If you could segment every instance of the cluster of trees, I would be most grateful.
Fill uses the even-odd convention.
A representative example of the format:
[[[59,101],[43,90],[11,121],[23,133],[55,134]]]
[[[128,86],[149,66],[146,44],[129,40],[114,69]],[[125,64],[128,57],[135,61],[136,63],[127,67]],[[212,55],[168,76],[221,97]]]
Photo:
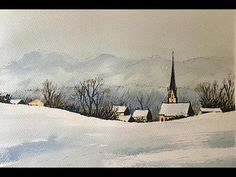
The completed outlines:
[[[57,87],[58,86],[51,81],[47,80],[43,83],[43,87],[42,91],[45,102],[45,105],[52,108],[64,108],[66,106],[66,102],[61,89]]]
[[[111,89],[103,87],[104,83],[103,80],[99,78],[94,78],[96,79],[89,79],[85,81],[82,82],[74,87],[75,93],[74,95],[77,101],[77,105],[79,106],[80,112],[81,113],[85,115],[97,117],[105,119],[116,119],[116,115],[114,110],[113,109],[113,104],[111,99],[110,90]]]
[[[63,95],[68,94],[68,89],[60,88],[55,84],[51,81],[47,80],[43,83],[43,87],[41,90],[46,107],[58,108],[80,113],[87,116],[91,116],[100,118],[113,120],[117,118],[117,114],[113,109],[113,105],[126,105],[130,108],[131,112],[137,109],[150,109],[153,114],[157,119],[157,114],[160,108],[160,105],[158,105],[157,100],[162,100],[162,95],[153,91],[151,92],[143,92],[139,91],[130,93],[129,90],[125,91],[118,95],[116,93],[112,92],[110,88],[104,86],[104,79],[98,78],[94,78],[83,81],[73,87],[73,91],[70,96],[70,100]]]
[[[12,97],[10,94],[4,94],[0,93],[0,102],[5,103],[10,103],[10,101]]]
[[[43,87],[42,91],[44,100],[46,106],[54,108],[59,108],[64,109],[75,112],[79,112],[84,115],[88,116],[92,116],[104,119],[116,119],[116,115],[114,110],[113,109],[113,105],[110,98],[110,91],[108,88],[104,88],[103,85],[103,80],[99,78],[94,78],[96,79],[89,79],[79,83],[78,85],[74,86],[74,93],[75,94],[71,95],[74,99],[74,103],[69,102],[65,97],[63,93],[63,89],[62,88],[58,88],[57,85],[47,80],[43,83]]]
[[[229,77],[223,80],[221,84],[220,84],[216,81],[215,81],[212,83],[206,82],[198,84],[195,90],[199,95],[200,99],[199,99],[202,106],[202,107],[207,108],[221,108],[223,112],[231,111],[235,110],[235,101],[234,94],[235,90],[234,79],[232,76],[229,76]]]

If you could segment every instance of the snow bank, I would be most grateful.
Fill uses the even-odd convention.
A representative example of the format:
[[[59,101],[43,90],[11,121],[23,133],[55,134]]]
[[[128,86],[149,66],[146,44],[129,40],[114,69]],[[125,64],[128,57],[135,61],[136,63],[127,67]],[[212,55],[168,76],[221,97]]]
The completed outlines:
[[[54,167],[61,166],[84,167],[100,167],[104,166],[113,167],[156,166],[236,166],[236,148],[235,144],[236,140],[236,112],[222,113],[210,113],[179,120],[166,122],[136,123],[129,123],[118,121],[111,121],[88,117],[62,110],[43,107],[38,107],[23,105],[13,105],[0,103],[0,166],[41,167],[45,166]]]

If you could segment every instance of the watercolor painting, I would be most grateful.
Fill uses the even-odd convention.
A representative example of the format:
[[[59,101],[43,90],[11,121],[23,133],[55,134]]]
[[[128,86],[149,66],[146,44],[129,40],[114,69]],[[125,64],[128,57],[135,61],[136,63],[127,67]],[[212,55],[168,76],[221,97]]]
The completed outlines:
[[[234,65],[235,57],[235,10],[230,10],[0,10],[0,167],[7,167],[236,167],[236,123],[235,100],[235,69]]]

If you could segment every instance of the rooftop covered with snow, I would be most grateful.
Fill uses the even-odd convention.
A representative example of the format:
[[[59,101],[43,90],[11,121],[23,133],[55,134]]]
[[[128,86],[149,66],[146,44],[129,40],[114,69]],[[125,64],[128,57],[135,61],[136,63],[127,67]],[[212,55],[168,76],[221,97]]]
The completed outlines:
[[[11,99],[10,102],[12,104],[20,104],[18,103],[23,102],[23,100],[21,99]]]
[[[182,116],[187,117],[188,115],[188,113],[191,105],[188,101],[188,103],[162,103],[161,108],[159,114],[159,115],[172,116]]]
[[[114,110],[119,113],[121,113],[125,112],[128,108],[127,106],[113,106],[113,110]]]
[[[146,117],[150,111],[148,110],[136,110],[134,111],[132,116],[135,117]]]
[[[221,108],[200,108],[200,111],[203,112],[222,112]]]

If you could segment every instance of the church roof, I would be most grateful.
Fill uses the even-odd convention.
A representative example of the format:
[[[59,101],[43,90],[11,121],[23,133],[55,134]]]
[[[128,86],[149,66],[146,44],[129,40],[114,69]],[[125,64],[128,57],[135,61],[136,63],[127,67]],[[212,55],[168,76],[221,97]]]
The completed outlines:
[[[191,105],[188,101],[188,103],[162,103],[161,108],[159,114],[165,115],[168,116],[183,116],[187,117],[188,115],[188,113]]]

